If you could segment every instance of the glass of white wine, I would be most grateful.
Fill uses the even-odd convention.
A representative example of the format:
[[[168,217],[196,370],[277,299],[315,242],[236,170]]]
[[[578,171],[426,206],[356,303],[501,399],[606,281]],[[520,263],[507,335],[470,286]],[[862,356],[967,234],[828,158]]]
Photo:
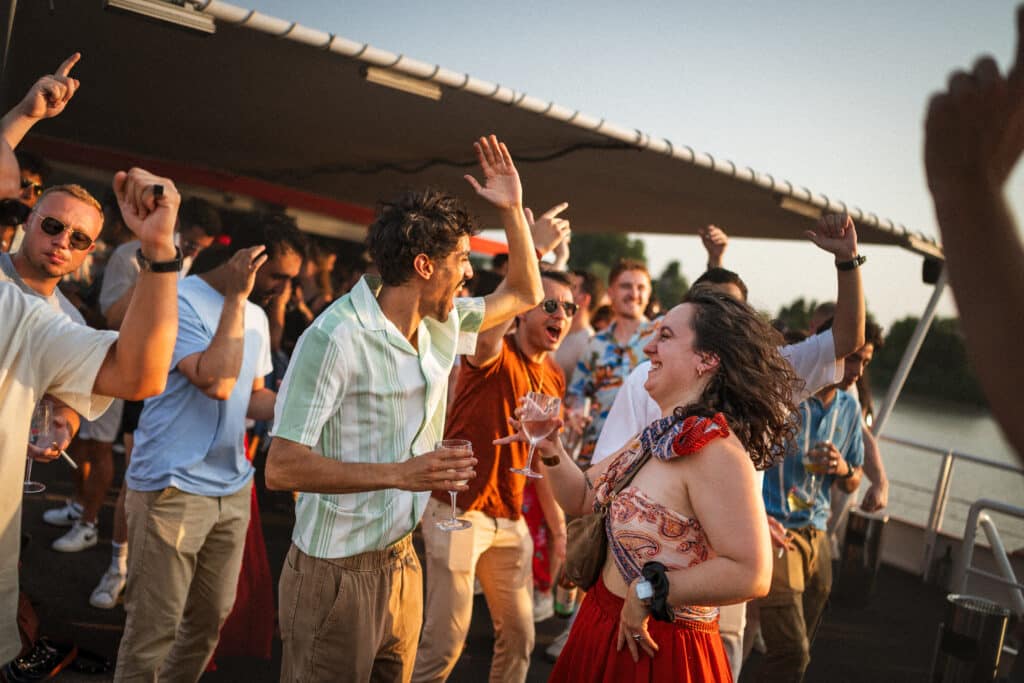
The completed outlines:
[[[532,478],[542,478],[542,475],[531,469],[532,460],[536,445],[550,434],[556,427],[558,423],[561,402],[559,398],[535,392],[528,392],[522,402],[522,408],[519,418],[522,429],[529,441],[528,458],[524,468],[510,468],[511,472],[523,475]]]
[[[449,519],[436,522],[436,526],[442,531],[449,532],[470,528],[473,524],[467,520],[457,518],[456,500],[458,491],[454,490],[449,490],[451,501],[451,515]],[[470,441],[461,439],[446,439],[435,443],[435,450],[450,450],[464,452],[467,457],[472,455],[472,445]],[[459,486],[465,484],[467,480],[453,480],[452,485]]]

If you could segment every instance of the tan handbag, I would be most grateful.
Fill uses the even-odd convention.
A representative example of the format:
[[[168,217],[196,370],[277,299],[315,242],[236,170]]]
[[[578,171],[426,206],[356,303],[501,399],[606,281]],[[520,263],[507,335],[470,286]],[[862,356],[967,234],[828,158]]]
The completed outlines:
[[[566,558],[563,571],[566,577],[582,590],[589,590],[599,579],[606,558],[608,542],[606,532],[606,520],[611,502],[632,480],[651,455],[650,450],[646,450],[634,464],[615,484],[611,495],[606,503],[599,505],[595,502],[595,509],[593,513],[575,519],[567,525]]]

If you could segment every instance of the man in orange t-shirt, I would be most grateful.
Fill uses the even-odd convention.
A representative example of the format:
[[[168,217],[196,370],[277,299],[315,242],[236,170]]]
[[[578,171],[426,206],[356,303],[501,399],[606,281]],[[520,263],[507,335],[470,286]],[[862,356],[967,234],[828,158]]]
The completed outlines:
[[[512,417],[520,397],[531,391],[561,397],[565,390],[564,374],[551,356],[568,332],[575,308],[569,279],[561,272],[541,271],[545,297],[540,305],[516,318],[514,332],[496,328],[480,334],[474,355],[464,357],[458,376],[455,396],[448,417],[445,438],[470,440],[477,461],[476,476],[457,497],[457,507],[473,527],[448,533],[437,528],[436,522],[450,517],[449,493],[435,490],[422,520],[427,562],[427,591],[423,632],[413,677],[414,681],[445,681],[461,654],[472,615],[474,578],[480,579],[494,621],[496,638],[490,677],[492,681],[525,681],[534,642],[531,559],[534,547],[521,509],[526,477],[510,472],[510,468],[524,468],[528,456],[526,443],[493,446],[493,440],[509,434],[508,418]]]

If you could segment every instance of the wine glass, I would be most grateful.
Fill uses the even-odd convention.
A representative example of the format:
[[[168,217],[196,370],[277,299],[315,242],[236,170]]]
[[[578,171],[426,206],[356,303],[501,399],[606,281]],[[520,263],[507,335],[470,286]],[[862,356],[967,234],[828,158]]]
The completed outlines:
[[[802,484],[791,488],[787,496],[787,501],[791,511],[801,511],[813,508],[822,485],[823,480],[828,468],[827,457],[822,456],[822,448],[818,445],[801,454],[801,463],[804,468],[806,475]]]
[[[524,398],[520,418],[522,430],[529,440],[528,458],[524,468],[510,468],[511,472],[523,475],[532,478],[543,478],[540,474],[531,469],[533,455],[537,444],[551,433],[557,426],[559,416],[560,398],[530,391]]]
[[[41,448],[53,441],[52,425],[52,406],[49,401],[43,400],[37,404],[31,419],[29,443]],[[39,482],[32,481],[31,476],[33,461],[31,457],[26,457],[26,463],[25,480],[23,484],[23,492],[27,494],[41,493],[46,489],[45,485]]]
[[[449,532],[466,529],[473,525],[470,521],[463,519],[458,519],[456,515],[456,501],[458,490],[449,490],[451,501],[451,514],[450,518],[442,521],[436,522],[436,526],[442,531]],[[468,456],[472,455],[472,445],[470,441],[461,439],[446,439],[435,443],[435,450],[450,450],[459,451]],[[467,480],[452,480],[453,485],[459,486],[465,484]]]

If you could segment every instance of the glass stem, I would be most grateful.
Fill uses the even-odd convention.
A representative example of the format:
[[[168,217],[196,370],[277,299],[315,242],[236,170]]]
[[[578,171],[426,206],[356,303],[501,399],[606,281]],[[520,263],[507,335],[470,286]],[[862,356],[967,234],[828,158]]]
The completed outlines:
[[[31,482],[31,475],[33,460],[29,457],[27,460],[25,479],[26,482]]]
[[[449,491],[450,496],[451,500],[451,518],[452,522],[457,521],[456,512],[456,507],[457,491]]]
[[[528,458],[524,469],[528,471],[532,469],[532,460],[536,446],[535,442],[531,438],[528,452]]]

